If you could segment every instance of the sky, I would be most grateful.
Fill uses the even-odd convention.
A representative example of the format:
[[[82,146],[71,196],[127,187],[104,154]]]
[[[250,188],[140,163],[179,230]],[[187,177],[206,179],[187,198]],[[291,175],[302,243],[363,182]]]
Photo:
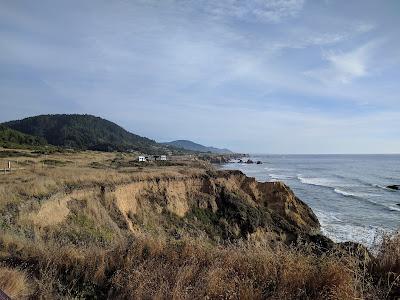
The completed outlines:
[[[44,0],[38,1],[0,0],[0,122],[41,114],[66,113],[83,113],[97,115],[115,122],[131,132],[160,141],[189,139],[202,144],[229,148],[235,151],[250,153],[400,153],[400,1],[338,0],[159,0],[95,0]]]

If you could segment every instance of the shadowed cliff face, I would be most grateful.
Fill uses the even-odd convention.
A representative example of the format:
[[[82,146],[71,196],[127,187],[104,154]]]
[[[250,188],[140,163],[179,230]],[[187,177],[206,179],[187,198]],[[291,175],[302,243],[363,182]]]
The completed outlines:
[[[110,207],[114,206],[125,227],[132,231],[163,230],[178,237],[184,235],[206,235],[214,240],[231,240],[239,238],[249,238],[262,235],[289,242],[293,242],[300,237],[304,238],[319,232],[320,226],[316,216],[308,206],[296,197],[289,187],[280,182],[272,182],[260,183],[253,178],[249,178],[239,171],[218,171],[207,172],[200,176],[191,177],[154,179],[118,186],[106,192],[104,196]]]

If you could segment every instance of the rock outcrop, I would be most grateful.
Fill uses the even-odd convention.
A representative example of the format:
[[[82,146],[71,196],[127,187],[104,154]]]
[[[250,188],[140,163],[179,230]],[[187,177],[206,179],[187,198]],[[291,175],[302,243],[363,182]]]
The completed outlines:
[[[123,218],[127,228],[134,231],[145,231],[151,226],[164,229],[167,233],[172,231],[180,236],[185,235],[197,235],[206,233],[212,240],[231,240],[239,238],[250,238],[254,235],[268,235],[275,239],[291,243],[300,238],[308,240],[319,233],[320,225],[316,216],[306,204],[296,197],[289,187],[280,182],[272,182],[260,183],[238,171],[209,171],[199,176],[190,176],[178,178],[167,178],[141,181],[119,186],[109,191],[107,197],[118,210]]]
[[[210,162],[210,163],[215,164],[223,164],[231,162],[234,160],[238,159],[240,163],[241,161],[242,163],[242,158],[248,156],[245,154],[231,153],[233,154],[208,154],[198,155],[199,159]]]
[[[400,185],[390,185],[386,187],[389,189],[396,190],[400,190]]]

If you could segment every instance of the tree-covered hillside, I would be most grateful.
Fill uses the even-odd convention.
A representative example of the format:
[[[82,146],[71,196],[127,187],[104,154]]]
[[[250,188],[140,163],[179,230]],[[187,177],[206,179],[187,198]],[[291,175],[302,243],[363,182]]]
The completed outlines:
[[[42,138],[26,134],[2,125],[0,125],[0,146],[9,148],[13,147],[30,146],[41,146],[46,145],[46,140]]]
[[[6,126],[24,133],[45,139],[49,144],[78,149],[87,149],[104,151],[123,150],[134,150],[149,153],[158,153],[167,151],[166,147],[155,142],[155,141],[131,133],[114,123],[104,119],[90,115],[69,114],[59,114],[55,115],[41,115],[4,123],[2,124]]]

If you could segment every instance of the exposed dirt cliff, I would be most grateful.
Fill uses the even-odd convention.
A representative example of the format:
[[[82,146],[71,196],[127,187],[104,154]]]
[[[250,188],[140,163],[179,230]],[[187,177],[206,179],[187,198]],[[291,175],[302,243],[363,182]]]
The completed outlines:
[[[36,227],[43,229],[58,225],[76,223],[82,212],[92,216],[95,222],[104,224],[106,228],[116,228],[120,231],[128,230],[135,233],[163,233],[178,239],[183,236],[206,236],[214,241],[233,240],[241,238],[266,238],[288,242],[295,242],[298,238],[307,239],[317,236],[320,228],[318,220],[310,208],[293,194],[288,186],[280,182],[270,182],[260,183],[238,171],[221,171],[203,170],[203,172],[192,174],[153,176],[121,183],[102,184],[65,191],[59,191],[44,201],[40,208],[26,213],[21,212],[19,216],[20,223],[29,223]]]
[[[260,183],[253,178],[249,178],[239,171],[208,171],[201,175],[150,179],[116,186],[104,187],[102,196],[108,207],[112,207],[119,213],[114,215],[123,220],[124,227],[133,231],[160,230],[173,234],[178,237],[182,235],[198,235],[206,233],[213,240],[244,238],[249,238],[253,235],[267,234],[275,239],[291,242],[305,236],[316,235],[320,229],[318,220],[312,211],[306,204],[296,197],[289,187],[280,182],[272,182]]]

